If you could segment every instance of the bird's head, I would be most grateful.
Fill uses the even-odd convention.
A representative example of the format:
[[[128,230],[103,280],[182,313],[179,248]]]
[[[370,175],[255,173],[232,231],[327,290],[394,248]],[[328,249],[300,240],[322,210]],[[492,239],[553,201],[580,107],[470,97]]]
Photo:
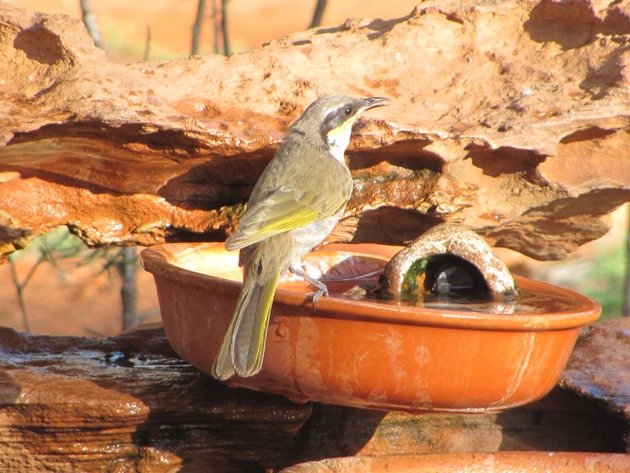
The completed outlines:
[[[314,101],[305,111],[292,127],[292,129],[309,135],[313,138],[322,139],[334,157],[342,161],[344,153],[348,145],[353,125],[363,112],[372,108],[385,105],[388,99],[383,97],[357,98],[336,95],[338,96],[323,96]]]

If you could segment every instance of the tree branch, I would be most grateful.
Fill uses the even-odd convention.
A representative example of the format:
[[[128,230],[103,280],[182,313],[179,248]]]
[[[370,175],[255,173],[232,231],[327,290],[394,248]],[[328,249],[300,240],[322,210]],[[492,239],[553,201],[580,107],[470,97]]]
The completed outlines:
[[[105,49],[100,30],[96,18],[91,9],[90,0],[80,0],[80,4],[82,12],[82,19],[90,36],[91,36],[95,44],[98,48]]]
[[[312,19],[310,24],[309,29],[312,28],[319,27],[321,24],[324,12],[327,5],[327,0],[317,0],[315,8]]]
[[[223,44],[223,53],[226,57],[231,53],[228,30],[228,24],[227,5],[229,0],[221,0],[221,28]]]
[[[195,21],[192,30],[192,35],[191,56],[199,54],[199,42],[201,33],[201,29],[205,17],[206,5],[206,0],[199,0],[197,6],[197,11]]]

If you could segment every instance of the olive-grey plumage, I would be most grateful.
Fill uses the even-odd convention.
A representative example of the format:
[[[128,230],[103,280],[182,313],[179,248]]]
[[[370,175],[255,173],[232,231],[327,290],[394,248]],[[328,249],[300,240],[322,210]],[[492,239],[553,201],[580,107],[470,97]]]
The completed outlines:
[[[309,277],[300,269],[302,257],[326,238],[341,217],[352,192],[353,182],[344,158],[344,153],[349,141],[353,122],[367,109],[384,104],[385,98],[360,99],[344,96],[324,96],[312,103],[289,129],[279,149],[258,180],[251,194],[246,211],[239,223],[239,229],[225,242],[228,250],[240,249],[240,264],[245,267],[243,285],[232,320],[214,364],[212,374],[216,379],[227,379],[236,374],[241,377],[254,376],[262,366],[267,330],[273,297],[280,276],[288,269],[310,281],[318,289],[312,298],[314,302],[327,291],[325,285]]]

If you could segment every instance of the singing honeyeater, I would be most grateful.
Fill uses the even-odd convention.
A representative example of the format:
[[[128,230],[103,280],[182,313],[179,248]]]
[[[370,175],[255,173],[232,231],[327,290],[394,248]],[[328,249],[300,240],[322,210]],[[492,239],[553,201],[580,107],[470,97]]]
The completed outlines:
[[[344,155],[349,142],[353,124],[364,111],[385,104],[387,99],[380,97],[361,99],[344,96],[324,96],[313,102],[289,129],[279,149],[258,180],[252,192],[246,211],[240,220],[238,230],[227,239],[225,246],[228,250],[240,249],[240,265],[244,267],[244,281],[231,322],[212,369],[212,375],[218,379],[225,380],[236,374],[242,377],[252,376],[261,370],[273,297],[280,277],[287,269],[311,283],[317,290],[313,296],[313,304],[322,295],[328,295],[327,287],[321,282],[308,276],[301,268],[302,257],[326,238],[341,217],[352,192],[353,183]]]

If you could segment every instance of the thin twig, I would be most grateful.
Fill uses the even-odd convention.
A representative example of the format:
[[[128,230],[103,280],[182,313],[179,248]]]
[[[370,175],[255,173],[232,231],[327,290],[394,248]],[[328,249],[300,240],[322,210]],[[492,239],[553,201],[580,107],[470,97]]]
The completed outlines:
[[[231,51],[229,39],[228,28],[228,24],[227,5],[229,0],[221,0],[221,27],[223,46],[223,54],[226,56],[230,55]]]
[[[624,301],[623,314],[625,316],[630,316],[630,209],[628,209],[628,227],[626,231],[626,273]]]
[[[205,18],[206,4],[206,0],[198,0],[197,11],[194,24],[192,30],[192,35],[191,56],[199,54],[199,44],[201,33],[201,29]]]
[[[311,22],[309,28],[314,28],[320,26],[322,21],[324,12],[327,4],[327,0],[317,0],[315,8]]]
[[[40,259],[42,258],[49,262],[57,271],[62,280],[64,280],[65,276],[64,270],[63,270],[58,262],[57,258],[53,252],[58,251],[57,246],[61,244],[58,242],[50,249],[45,241],[40,247],[40,252],[41,254]]]
[[[143,60],[146,61],[149,59],[150,50],[151,38],[151,29],[150,25],[147,25],[146,32],[145,42],[145,46],[143,56]]]
[[[27,275],[24,279],[20,284],[21,288],[25,288],[27,286],[34,274],[39,265],[45,261],[46,261],[46,256],[42,253],[39,257],[38,259],[30,269]]]
[[[123,323],[123,331],[138,325],[137,302],[137,270],[136,266],[137,258],[136,249],[133,247],[124,247],[119,251],[120,258],[117,264],[117,268],[122,281],[121,292]]]
[[[103,333],[93,329],[89,328],[85,328],[85,330],[88,334],[93,336],[95,337],[102,338],[106,336],[107,335]]]
[[[19,281],[15,264],[11,258],[9,258],[8,262],[11,273],[12,280],[15,288],[19,307],[22,315],[22,319],[25,332],[30,333],[31,329],[30,328],[29,318],[25,303],[23,296],[23,288]]]
[[[11,255],[8,259],[12,280],[16,290],[17,300],[22,316],[24,329],[27,333],[31,331],[29,314],[26,306],[25,295],[25,290],[40,265],[46,262],[50,263],[57,271],[62,280],[66,277],[63,269],[58,262],[58,255],[63,258],[77,255],[81,251],[78,246],[67,243],[68,232],[53,239],[50,234],[42,236],[38,241],[39,256],[24,278],[20,281],[17,271],[17,267],[14,260],[17,254]]]
[[[11,273],[12,281],[16,290],[16,294],[20,310],[22,317],[23,325],[25,332],[30,333],[31,329],[29,316],[24,297],[24,290],[30,281],[39,265],[47,259],[43,252],[41,253],[37,261],[33,265],[22,282],[20,282],[17,272],[17,269],[15,263],[11,257],[8,258],[8,262]]]
[[[104,45],[101,34],[96,18],[91,9],[90,0],[80,0],[80,4],[82,12],[82,18],[88,32],[97,47],[104,50]]]
[[[219,10],[219,0],[212,0],[212,20],[214,32],[213,41],[213,50],[215,54],[219,54],[220,48],[220,44],[221,26]]]

